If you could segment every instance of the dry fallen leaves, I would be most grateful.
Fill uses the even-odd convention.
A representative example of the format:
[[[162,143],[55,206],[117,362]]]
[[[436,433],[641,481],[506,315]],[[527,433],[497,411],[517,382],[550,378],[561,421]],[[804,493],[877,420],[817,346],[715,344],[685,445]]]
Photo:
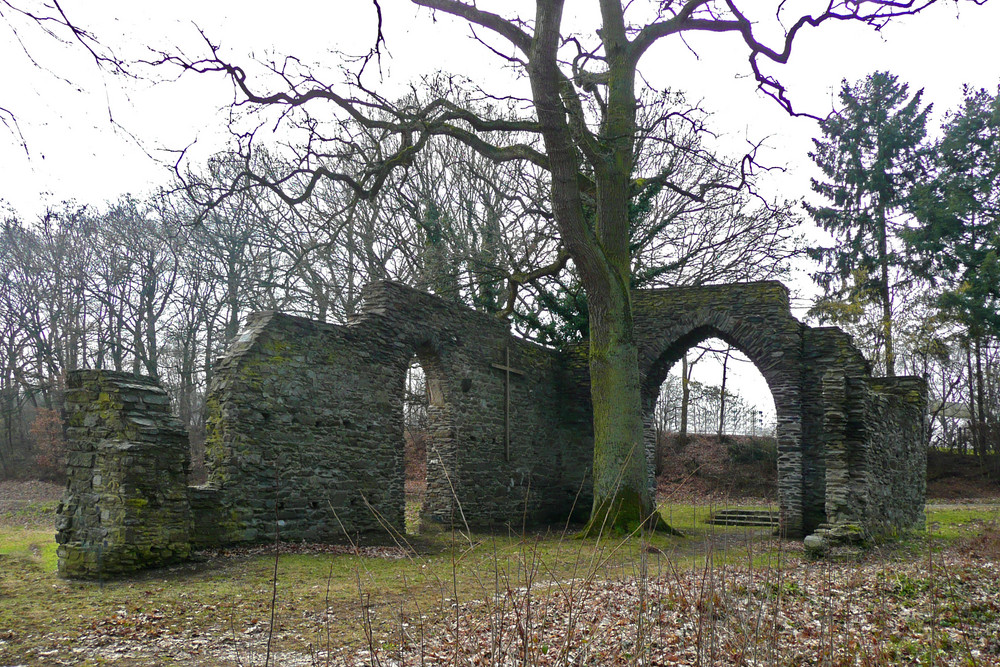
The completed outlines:
[[[368,627],[396,628],[383,638],[373,631],[366,640],[351,646],[310,647],[309,651],[284,651],[277,656],[277,665],[401,665],[405,664],[506,665],[894,665],[899,664],[1000,665],[1000,567],[996,560],[957,550],[925,560],[848,563],[812,562],[793,556],[781,567],[717,564],[681,570],[662,560],[655,575],[611,581],[577,580],[532,584],[515,588],[501,587],[486,599],[451,604],[451,612],[435,621],[406,608],[394,610],[398,616],[380,627],[368,618]],[[269,623],[257,618],[235,634],[222,623],[214,634],[178,629],[156,612],[120,609],[115,616],[93,623],[92,632],[73,641],[72,659],[151,660],[169,657],[195,664],[262,664]],[[388,608],[365,607],[364,614],[388,614]]]

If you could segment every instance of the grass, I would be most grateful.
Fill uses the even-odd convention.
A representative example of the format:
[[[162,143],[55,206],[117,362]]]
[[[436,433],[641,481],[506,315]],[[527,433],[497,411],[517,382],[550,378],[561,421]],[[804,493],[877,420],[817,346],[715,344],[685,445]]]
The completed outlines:
[[[46,524],[52,524],[58,501],[28,501],[17,504],[0,512],[0,526],[20,525],[27,526]]]
[[[9,559],[36,566],[43,572],[55,572],[57,560],[54,536],[54,516],[57,503],[53,501],[44,502],[28,502],[0,513],[0,564]]]
[[[683,532],[695,534],[701,534],[720,528],[740,528],[732,526],[715,526],[704,523],[712,514],[720,510],[727,509],[762,510],[777,510],[776,506],[730,503],[706,504],[680,503],[662,503],[661,508],[661,514],[668,523]]]
[[[273,637],[275,650],[311,656],[328,646],[350,651],[376,648],[388,655],[409,637],[445,632],[458,621],[459,609],[487,624],[499,605],[510,605],[530,591],[539,596],[564,589],[582,588],[587,580],[600,583],[634,579],[669,580],[683,570],[721,581],[752,570],[769,573],[761,598],[805,603],[811,596],[798,581],[783,578],[783,571],[801,561],[800,556],[766,530],[703,524],[713,507],[671,503],[663,508],[663,517],[686,534],[682,539],[658,534],[643,539],[575,540],[559,531],[464,533],[439,532],[415,536],[405,558],[292,552],[278,557],[277,620]],[[230,550],[193,562],[112,582],[66,582],[55,577],[55,549],[50,508],[34,507],[0,518],[0,664],[46,664],[44,654],[63,656],[97,641],[162,645],[164,657],[178,644],[198,647],[199,638],[226,638],[233,662],[261,664],[269,629],[274,559],[267,551]],[[996,623],[996,609],[967,599],[961,581],[938,581],[903,573],[887,581],[886,595],[898,600],[913,600],[933,589],[941,600],[940,619],[959,623]],[[960,544],[996,518],[998,507],[931,507],[927,516],[933,538],[941,544]],[[710,608],[722,609],[742,583],[731,590],[712,588]],[[663,592],[660,604],[684,607],[691,596]],[[918,645],[893,647],[896,656],[912,656]],[[890,553],[889,558],[923,558],[917,545],[911,554]],[[186,653],[185,664],[217,664],[217,654],[200,663]],[[121,657],[115,664],[149,664],[140,658]],[[98,658],[85,656],[73,664],[101,664]]]
[[[926,517],[928,533],[937,539],[952,542],[966,538],[968,534],[984,524],[990,522],[1000,522],[1000,505],[927,505]]]
[[[53,539],[53,529],[8,529],[0,528],[0,558],[5,557],[18,560],[36,566],[43,572],[54,572],[56,568],[56,545]]]
[[[390,634],[402,608],[410,610],[431,626],[441,622],[459,603],[491,596],[498,590],[516,589],[545,582],[587,578],[619,578],[638,575],[637,565],[648,552],[656,563],[697,564],[701,556],[693,545],[711,533],[748,534],[745,529],[701,525],[709,510],[691,505],[676,505],[663,512],[690,537],[676,538],[656,534],[645,540],[577,540],[558,531],[478,533],[466,534],[443,532],[412,537],[409,556],[399,559],[317,554],[290,554],[279,556],[279,597],[284,619],[282,641],[302,644],[322,628],[322,637],[312,637],[313,644],[357,645],[365,640],[366,622],[374,635]],[[272,555],[244,555],[238,550],[199,562],[145,573],[121,582],[69,582],[57,579],[53,529],[37,525],[0,527],[0,628],[7,628],[14,639],[0,644],[0,662],[47,647],[68,648],[79,636],[97,628],[123,638],[140,631],[160,635],[216,630],[220,626],[244,639],[267,618],[271,597],[270,579],[274,563]],[[28,512],[29,517],[52,519],[43,512]],[[331,617],[324,610],[337,609]]]

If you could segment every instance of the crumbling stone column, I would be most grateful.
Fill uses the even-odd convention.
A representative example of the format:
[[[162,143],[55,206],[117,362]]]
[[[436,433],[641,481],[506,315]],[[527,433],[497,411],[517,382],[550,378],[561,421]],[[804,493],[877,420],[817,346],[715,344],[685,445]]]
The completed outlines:
[[[67,380],[68,483],[64,498],[57,511],[58,573],[65,578],[92,578],[117,575],[184,560],[190,553],[189,531],[191,522],[187,486],[190,459],[188,435],[179,420],[170,414],[168,395],[153,378],[100,370],[71,371]]]

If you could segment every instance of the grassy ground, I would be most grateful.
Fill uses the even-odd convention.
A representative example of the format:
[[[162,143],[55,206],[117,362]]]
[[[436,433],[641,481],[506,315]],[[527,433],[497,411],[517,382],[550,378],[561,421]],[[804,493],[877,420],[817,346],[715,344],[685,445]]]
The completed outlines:
[[[203,554],[200,562],[159,570],[119,582],[66,582],[55,577],[55,548],[51,526],[53,502],[29,504],[5,515],[0,538],[0,664],[56,664],[68,658],[72,664],[103,664],[89,649],[113,648],[96,652],[117,664],[130,664],[129,649],[113,647],[145,643],[168,654],[176,642],[188,645],[176,657],[188,663],[197,656],[198,636],[220,637],[233,655],[265,652],[272,597],[277,599],[276,633],[269,633],[274,650],[306,655],[320,647],[363,648],[367,642],[366,627],[371,636],[391,636],[403,618],[414,618],[431,632],[459,604],[542,582],[635,576],[645,549],[659,562],[680,562],[698,555],[697,543],[706,535],[739,535],[746,539],[764,539],[766,532],[714,527],[694,523],[706,515],[702,508],[678,506],[674,523],[692,536],[683,540],[656,535],[646,540],[583,541],[548,531],[525,535],[444,533],[414,538],[402,547],[361,548],[361,555],[324,553],[324,547],[300,547],[277,558],[278,587],[271,586],[275,563],[273,548],[239,549]],[[209,665],[218,659],[218,645],[207,651]]]
[[[38,499],[0,506],[0,665],[186,665],[265,664],[293,665],[395,662],[425,664],[517,661],[527,664],[636,664],[643,651],[665,664],[755,664],[796,664],[793,653],[777,653],[790,632],[795,647],[824,642],[824,632],[839,625],[831,601],[851,619],[897,606],[905,633],[884,619],[882,645],[865,645],[873,665],[920,659],[928,645],[937,664],[999,664],[983,632],[1000,625],[996,586],[1000,539],[996,539],[1000,504],[930,506],[928,513],[929,538],[919,534],[888,549],[844,552],[832,565],[807,561],[798,542],[774,539],[769,530],[704,525],[712,506],[690,503],[665,504],[663,514],[685,537],[614,538],[597,542],[577,540],[559,530],[517,534],[439,533],[414,537],[407,545],[358,549],[289,545],[276,560],[271,546],[206,553],[196,562],[114,582],[66,582],[55,577],[54,500]],[[940,610],[970,643],[964,655],[944,624],[931,645],[921,639]],[[838,594],[873,587],[872,599],[844,602]],[[840,650],[860,652],[859,634],[846,633]],[[752,642],[740,628],[757,627]],[[816,617],[828,620],[809,631]],[[828,582],[842,582],[835,595]],[[983,596],[965,589],[975,583]]]

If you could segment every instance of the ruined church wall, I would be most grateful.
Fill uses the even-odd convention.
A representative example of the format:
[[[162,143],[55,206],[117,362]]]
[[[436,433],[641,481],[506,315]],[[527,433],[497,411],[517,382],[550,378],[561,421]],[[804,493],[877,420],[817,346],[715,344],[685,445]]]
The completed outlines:
[[[273,539],[325,541],[404,530],[404,378],[412,356],[417,355],[430,386],[428,475],[423,522],[479,527],[532,524],[587,515],[592,501],[593,438],[586,344],[557,352],[511,336],[507,326],[495,318],[392,282],[365,287],[363,311],[346,326],[332,325],[274,313],[256,313],[216,367],[207,403],[207,485],[188,488],[189,452],[186,432],[170,411],[168,396],[154,379],[106,371],[70,372],[66,397],[69,481],[57,518],[59,573],[71,577],[109,576],[183,560],[196,548]],[[652,456],[651,412],[659,382],[688,347],[710,336],[719,336],[746,352],[768,382],[778,411],[779,487],[783,528],[789,536],[816,529],[811,539],[845,532],[878,536],[922,524],[926,468],[926,385],[917,378],[871,378],[869,365],[839,328],[806,328],[790,315],[786,288],[774,282],[635,293],[635,328],[647,422],[646,445]]]
[[[168,394],[151,378],[113,371],[81,370],[68,372],[66,400],[68,483],[56,513],[58,571],[61,577],[94,578],[117,575],[185,560],[190,554],[189,528],[191,519],[187,491],[190,458],[188,436],[179,420],[170,413]]]
[[[218,489],[222,529],[217,540],[221,543],[271,539],[276,528],[285,540],[325,541],[356,532],[369,532],[379,527],[379,515],[389,526],[401,527],[403,507],[388,500],[402,493],[402,418],[394,408],[391,387],[405,370],[402,354],[387,348],[380,357],[372,358],[369,348],[379,342],[360,338],[352,330],[273,313],[253,314],[229,354],[217,365],[207,405],[206,460],[208,486]]]
[[[852,468],[861,457],[864,449],[863,401],[856,400],[867,390],[866,379],[871,376],[868,363],[853,344],[851,337],[837,327],[806,327],[804,331],[802,393],[804,436],[808,464],[805,489],[812,512],[805,520],[809,531],[824,523],[855,522],[866,494],[862,477],[851,474]]]
[[[928,438],[926,418],[927,389],[924,379],[912,377],[896,377],[869,379],[870,393],[866,407],[867,446],[864,465],[857,468],[857,474],[867,474],[869,482],[865,508],[865,529],[874,536],[889,534],[901,529],[923,526],[926,488],[927,444]]]
[[[807,328],[803,396],[809,416],[805,419],[813,448],[823,455],[814,459],[822,468],[822,484],[813,485],[813,493],[823,492],[825,515],[823,523],[832,526],[849,526],[860,535],[875,537],[922,524],[926,488],[926,387],[922,380],[915,378],[872,378],[869,364],[854,346],[849,335],[836,327]]]
[[[346,534],[403,531],[403,383],[409,360],[416,353],[431,385],[430,444],[424,520],[474,526],[533,523],[564,515],[573,499],[568,487],[590,461],[580,454],[590,446],[564,410],[561,380],[565,373],[561,354],[512,337],[505,325],[494,318],[394,283],[377,283],[366,288],[363,312],[345,327],[271,313],[254,315],[216,372],[209,398],[207,457],[210,486],[219,489],[226,527],[222,541],[253,541],[271,537],[276,525],[284,539],[329,540]],[[508,346],[510,366],[524,373],[510,375],[510,449],[505,448],[505,373],[490,365],[506,363]]]
[[[365,287],[363,312],[354,326],[383,326],[410,355],[415,349],[426,372],[436,377],[449,418],[441,457],[428,457],[428,494],[436,486],[439,493],[425,499],[424,519],[444,523],[454,521],[472,526],[518,526],[522,520],[532,524],[566,517],[580,489],[580,481],[588,477],[593,453],[590,411],[574,402],[568,356],[511,335],[507,324],[494,317],[396,283],[380,282]],[[510,374],[509,457],[504,444],[505,373],[493,364],[506,365],[509,349],[509,366],[522,372]]]
[[[827,525],[851,525],[875,535],[919,523],[924,500],[926,460],[922,416],[925,405],[916,380],[872,378],[870,365],[853,344],[850,336],[836,327],[806,327],[791,316],[787,289],[775,281],[745,284],[638,291],[634,294],[635,331],[640,350],[647,447],[650,453],[655,439],[651,417],[657,390],[668,370],[690,346],[715,335],[745,352],[765,378],[773,396],[778,419],[778,485],[783,528],[787,535],[806,534]]]

